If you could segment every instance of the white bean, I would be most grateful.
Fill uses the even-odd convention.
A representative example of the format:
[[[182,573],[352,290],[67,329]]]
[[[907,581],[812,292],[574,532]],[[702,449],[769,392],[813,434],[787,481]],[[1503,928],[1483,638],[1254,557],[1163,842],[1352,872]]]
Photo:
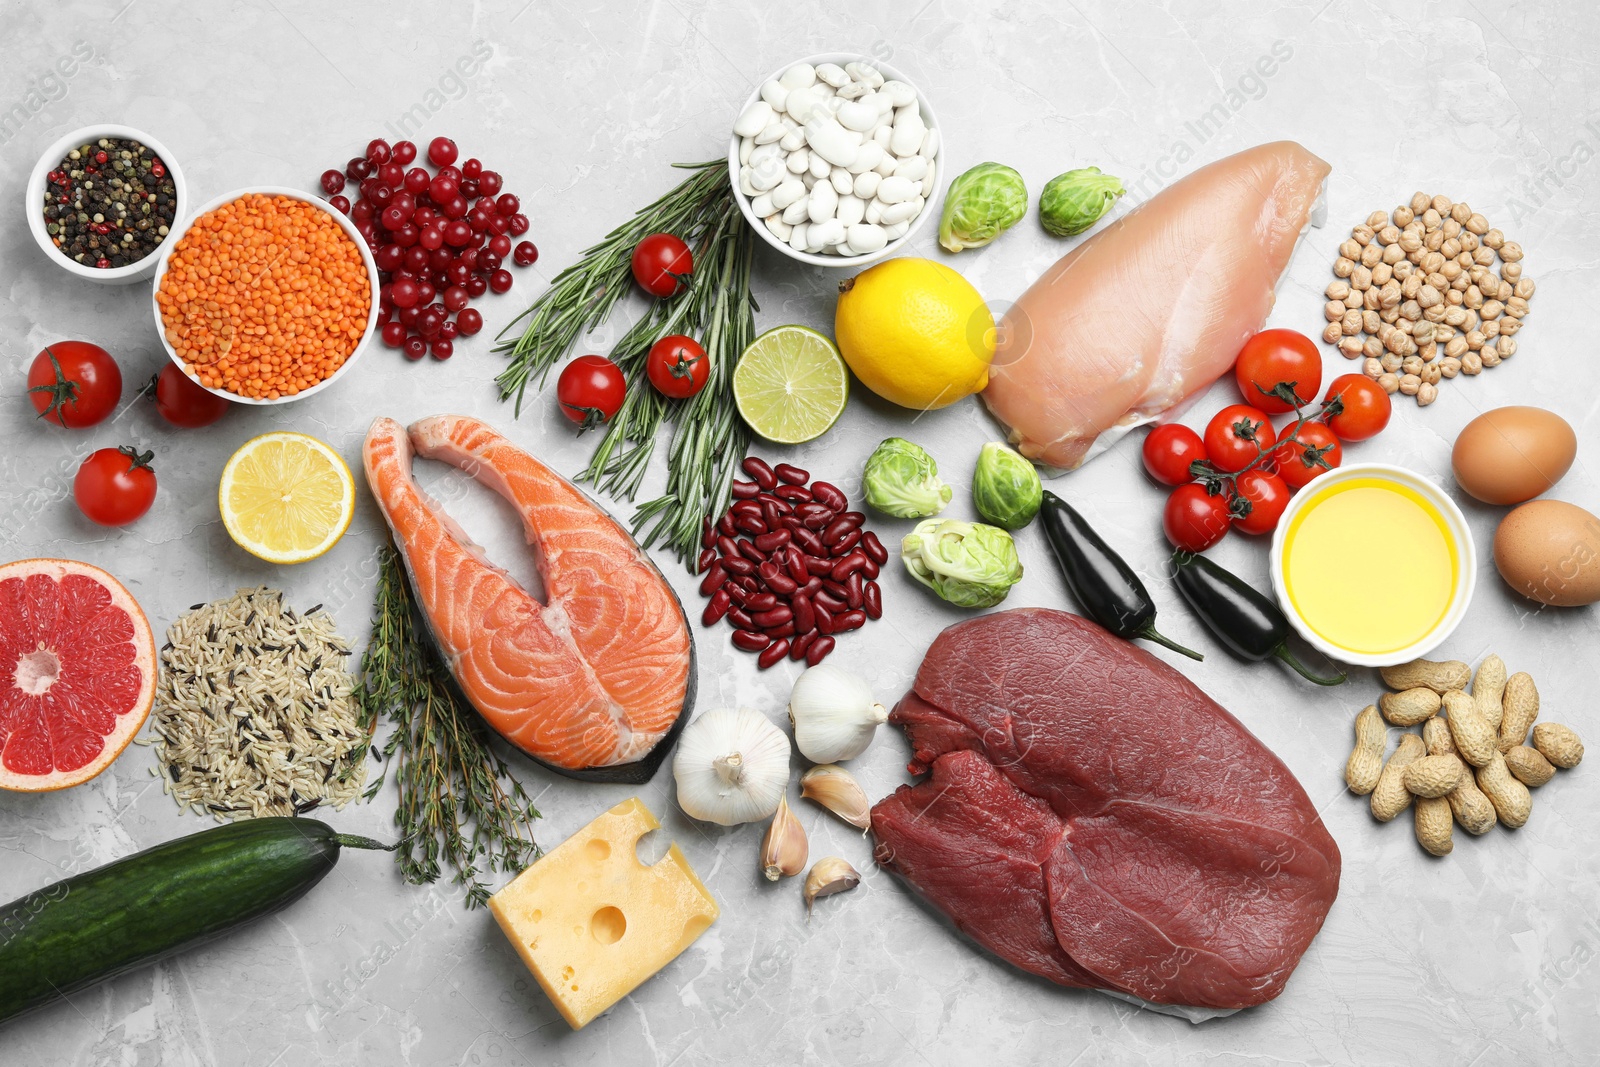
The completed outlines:
[[[831,117],[813,117],[805,123],[806,139],[811,148],[831,164],[847,167],[855,160],[861,140],[860,134],[846,129]]]
[[[776,80],[767,80],[760,88],[760,97],[769,104],[774,111],[781,112],[785,110],[785,101],[788,95],[789,89]]]
[[[820,104],[828,96],[824,88],[816,86],[790,90],[786,102],[786,113],[796,121],[802,124],[809,120],[812,110]]]
[[[916,94],[914,89],[906,83],[898,80],[887,80],[879,89],[880,95],[886,96],[894,107],[907,106],[916,100]]]
[[[810,159],[809,172],[814,178],[821,180],[830,176],[832,168],[825,158],[813,151]]]
[[[867,224],[858,224],[847,228],[847,242],[850,250],[858,254],[865,254],[882,249],[887,242],[887,237],[883,227]]]
[[[853,192],[853,177],[845,168],[832,168],[829,177],[830,182],[838,194],[842,196],[847,195]]]
[[[795,202],[803,200],[806,195],[806,190],[802,181],[797,178],[790,177],[785,180],[771,192],[772,203],[775,210],[782,211]]]
[[[929,169],[927,160],[920,156],[914,156],[898,160],[893,176],[902,177],[913,182],[920,182],[927,174]]]
[[[927,172],[919,184],[924,191],[922,195],[930,200],[937,191],[937,165],[930,161]]]
[[[874,199],[867,203],[864,213],[864,223],[875,225],[881,222],[882,213],[884,206],[881,201]]]
[[[879,113],[875,105],[865,100],[847,102],[840,107],[837,116],[838,120],[845,128],[864,133],[873,129],[879,122]]]
[[[775,111],[765,100],[758,99],[747,107],[734,124],[733,131],[738,136],[754,136],[775,120]]]
[[[793,228],[787,223],[783,222],[779,215],[768,216],[764,221],[769,231],[781,241],[787,242]]]
[[[892,137],[892,126],[886,123],[874,129],[872,136],[873,141],[886,151],[889,149]]]
[[[893,154],[886,152],[884,156],[874,168],[882,177],[888,177],[892,175],[896,166],[898,165],[898,160]]]
[[[846,227],[837,219],[831,218],[811,226],[807,242],[812,245],[825,248],[835,246],[846,240]]]
[[[906,178],[898,176],[890,176],[884,178],[879,187],[876,198],[886,205],[894,205],[911,199],[916,195],[915,184]]]
[[[789,153],[786,158],[786,167],[789,172],[796,175],[806,172],[810,164],[810,153],[803,147]]]
[[[818,79],[824,83],[835,88],[845,85],[850,79],[848,74],[839,65],[832,63],[822,63],[815,66],[815,72]]]
[[[884,77],[876,68],[867,62],[856,61],[845,65],[844,70],[852,79],[865,83],[871,88],[876,88],[884,84]]]
[[[885,234],[888,241],[898,240],[908,232],[910,225],[910,221],[906,221],[885,227]]]
[[[788,244],[796,251],[805,251],[807,244],[809,225],[803,222],[798,224],[793,224]]]
[[[879,165],[884,157],[883,148],[874,141],[869,141],[862,144],[859,148],[853,162],[845,168],[851,173],[856,174],[871,170]]]
[[[766,190],[755,188],[753,180],[753,169],[748,165],[743,165],[740,170],[740,189],[746,196],[753,197]]]
[[[882,178],[876,171],[869,170],[856,176],[853,185],[854,195],[864,201],[869,201],[875,198],[877,190]]]
[[[746,195],[753,196],[771,189],[778,185],[785,175],[785,169],[777,165],[775,159],[760,165],[753,165],[749,168],[750,172],[750,181],[753,191]]]
[[[831,183],[819,180],[812,188],[807,201],[807,213],[811,222],[820,223],[833,218],[836,210],[839,198]]]
[[[835,96],[828,96],[823,99],[820,105],[821,109],[830,115],[837,117],[838,112],[849,102],[846,98]]]
[[[838,96],[847,100],[857,99],[871,92],[871,87],[862,82],[852,80],[852,81],[836,90]]]
[[[809,192],[817,180],[809,169],[803,174],[800,177],[805,189]]]
[[[803,147],[805,143],[804,130],[799,128],[787,129],[784,136],[779,143],[781,148],[786,152],[792,152]]]
[[[774,214],[777,210],[773,202],[771,192],[765,192],[758,195],[751,200],[751,211],[759,217],[765,218]]]
[[[911,199],[896,203],[884,209],[881,213],[881,223],[887,227],[902,222],[908,222],[919,214],[922,209],[924,201],[919,196]]]
[[[866,204],[865,200],[852,194],[848,194],[840,197],[835,213],[835,217],[843,226],[848,227],[863,221]]]
[[[769,160],[775,160],[782,156],[782,149],[775,143],[756,145],[752,152],[749,165],[755,168],[759,168]]]
[[[931,178],[925,178],[916,184],[917,195],[924,199],[930,198],[934,191],[934,185]]]
[[[931,161],[937,156],[940,143],[940,134],[938,129],[929,129],[918,154]]]
[[[742,137],[740,142],[739,159],[741,166],[748,165],[754,147],[755,147],[753,139],[749,137]]]
[[[817,80],[817,71],[812,65],[805,63],[799,63],[788,69],[779,79],[780,83],[790,90],[813,86]]]
[[[914,107],[897,109],[889,148],[895,156],[904,157],[918,153],[925,138],[926,128],[919,114]]]
[[[756,135],[754,141],[758,145],[780,141],[788,131],[781,122],[774,121]]]

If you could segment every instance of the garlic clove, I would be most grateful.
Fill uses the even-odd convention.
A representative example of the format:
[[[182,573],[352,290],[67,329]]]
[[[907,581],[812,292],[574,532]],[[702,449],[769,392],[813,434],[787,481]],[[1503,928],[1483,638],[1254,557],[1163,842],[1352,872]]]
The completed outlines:
[[[801,778],[801,795],[818,803],[846,822],[864,831],[870,828],[870,806],[864,791],[849,772],[837,765],[825,764],[811,768]]]
[[[805,881],[803,895],[809,916],[816,898],[832,895],[853,889],[860,883],[860,876],[848,862],[838,857],[825,857],[813,866]]]
[[[769,882],[799,874],[804,869],[808,856],[808,843],[803,827],[788,805],[786,799],[781,800],[763,841],[760,863],[763,874]]]
[[[856,757],[871,744],[876,730],[888,717],[887,707],[874,701],[870,686],[858,675],[830,664],[818,664],[803,672],[791,690],[789,716],[795,732],[796,745],[807,758],[817,763],[833,763]]]

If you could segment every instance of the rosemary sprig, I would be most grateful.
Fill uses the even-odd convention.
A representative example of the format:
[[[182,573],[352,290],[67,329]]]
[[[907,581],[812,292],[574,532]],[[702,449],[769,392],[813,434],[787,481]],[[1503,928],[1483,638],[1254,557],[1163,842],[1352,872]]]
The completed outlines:
[[[370,732],[382,718],[396,727],[381,749],[382,758],[393,763],[401,797],[395,820],[402,838],[396,857],[406,880],[416,885],[438,880],[442,863],[454,868],[454,882],[466,886],[468,908],[486,904],[491,891],[479,876],[497,871],[515,873],[540,856],[531,825],[541,815],[492,746],[492,734],[474,711],[460,703],[422,629],[398,552],[390,545],[381,550],[374,619],[356,693],[363,725]],[[369,800],[382,786],[387,770],[374,781],[365,794]]]
[[[732,400],[732,367],[754,336],[754,302],[748,289],[753,240],[729,186],[724,159],[691,166],[692,176],[585,252],[581,260],[563,270],[544,294],[503,332],[496,349],[512,361],[497,379],[502,400],[515,397],[518,414],[527,385],[536,375],[540,384],[581,335],[603,323],[629,285],[631,252],[640,239],[654,232],[674,232],[693,247],[696,267],[689,285],[672,299],[655,301],[615,344],[610,357],[627,375],[628,392],[581,477],[615,498],[633,500],[640,489],[662,424],[673,423],[666,492],[636,509],[633,529],[645,546],[663,543],[687,562],[697,555],[702,518],[726,508],[733,473],[748,447],[749,436]],[[647,383],[645,360],[654,341],[673,332],[697,337],[706,351],[711,370],[705,388],[688,400],[669,401]],[[505,340],[513,326],[526,320],[519,337]]]

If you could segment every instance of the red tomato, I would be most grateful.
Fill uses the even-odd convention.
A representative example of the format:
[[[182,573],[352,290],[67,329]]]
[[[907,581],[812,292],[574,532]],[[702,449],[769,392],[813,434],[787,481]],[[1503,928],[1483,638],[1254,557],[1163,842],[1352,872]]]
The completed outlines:
[[[692,338],[682,335],[668,335],[655,342],[647,357],[647,373],[652,384],[665,396],[679,399],[695,395],[704,386],[709,374],[709,362],[702,346]]]
[[[1324,403],[1338,396],[1341,409],[1338,413],[1325,416],[1324,421],[1337,437],[1346,442],[1363,441],[1375,436],[1385,428],[1391,416],[1392,404],[1388,394],[1375,382],[1361,374],[1345,374],[1333,380],[1324,399]]]
[[[1261,452],[1270,452],[1275,442],[1275,432],[1266,414],[1257,408],[1246,405],[1231,405],[1219,411],[1207,425],[1204,435],[1205,450],[1212,464],[1225,473],[1241,470],[1253,463]]]
[[[692,252],[684,241],[671,233],[657,233],[645,237],[636,247],[633,253],[631,267],[634,278],[645,291],[658,298],[670,297],[679,292],[693,271]]]
[[[120,526],[132,522],[146,513],[153,503],[157,489],[156,475],[150,465],[154,452],[140,453],[133,445],[116,448],[102,448],[92,453],[79,468],[74,481],[74,497],[83,514],[102,526]]]
[[[1208,494],[1201,483],[1191,482],[1176,488],[1169,496],[1163,510],[1162,525],[1165,534],[1174,547],[1191,552],[1201,552],[1215,545],[1228,531],[1231,518],[1226,496]]]
[[[29,399],[40,416],[67,428],[83,428],[100,422],[114,411],[122,393],[122,377],[119,367],[106,350],[94,344],[78,341],[62,341],[49,345],[35,357],[28,374]]]
[[[1248,471],[1238,477],[1235,488],[1238,496],[1250,504],[1248,514],[1235,514],[1233,521],[1240,531],[1249,534],[1263,534],[1271,532],[1275,528],[1289,501],[1291,492],[1284,480],[1279,476],[1258,469]]]
[[[1278,383],[1289,383],[1303,405],[1314,401],[1322,379],[1321,354],[1311,339],[1296,331],[1285,329],[1268,329],[1255,334],[1244,345],[1235,364],[1236,383],[1246,403],[1268,413],[1284,413],[1295,409],[1295,405],[1271,393]]]
[[[169,362],[156,378],[154,394],[157,408],[160,415],[173,425],[186,428],[197,428],[212,424],[226,414],[230,406],[229,401],[210,392],[197,384],[175,364]]]
[[[1279,443],[1274,454],[1277,472],[1285,483],[1295,489],[1302,487],[1329,469],[1338,467],[1342,459],[1342,448],[1338,439],[1327,426],[1316,422],[1306,422],[1293,434]]]
[[[1145,439],[1142,448],[1142,457],[1145,468],[1152,478],[1166,485],[1181,485],[1193,480],[1189,464],[1208,458],[1200,436],[1193,430],[1177,423],[1154,427]]]
[[[585,430],[614,416],[623,403],[626,391],[625,377],[615,363],[601,356],[592,354],[576,357],[562,371],[558,379],[557,397],[562,413]]]

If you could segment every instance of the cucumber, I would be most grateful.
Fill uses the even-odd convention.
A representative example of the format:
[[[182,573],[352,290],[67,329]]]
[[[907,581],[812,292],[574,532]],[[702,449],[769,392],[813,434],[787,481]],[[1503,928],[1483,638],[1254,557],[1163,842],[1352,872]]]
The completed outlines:
[[[326,824],[308,818],[266,817],[224,825],[171,841],[31,893],[0,908],[0,1023],[55,999],[213,939],[237,927],[281,909],[307,892],[335,866],[341,847],[390,848],[364,837],[339,834]]]

